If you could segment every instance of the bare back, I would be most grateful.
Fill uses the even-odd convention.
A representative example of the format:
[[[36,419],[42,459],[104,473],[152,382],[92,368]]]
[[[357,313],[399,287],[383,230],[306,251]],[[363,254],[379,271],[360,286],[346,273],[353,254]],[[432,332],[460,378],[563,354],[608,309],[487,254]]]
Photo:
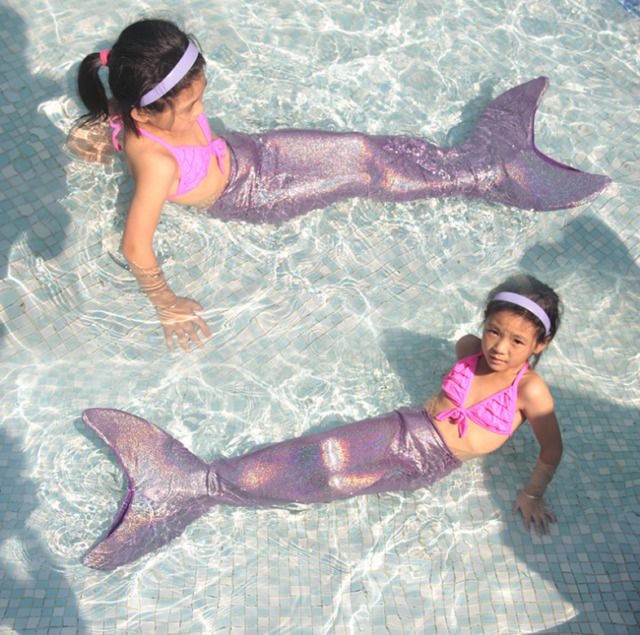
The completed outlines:
[[[208,207],[220,196],[226,186],[230,168],[230,159],[228,154],[222,157],[222,169],[212,155],[206,175],[195,188],[175,197],[181,177],[180,168],[170,150],[154,140],[144,136],[137,136],[128,132],[125,139],[124,147],[127,164],[132,175],[136,179],[137,173],[147,165],[154,166],[163,161],[170,161],[174,168],[173,177],[168,185],[168,196],[172,196],[172,201],[181,204],[200,207]],[[190,130],[169,136],[163,135],[164,141],[174,146],[188,146],[207,147],[209,143],[200,127],[192,127]],[[218,138],[212,135],[213,140]]]
[[[164,147],[150,139],[129,134],[125,137],[122,133],[118,136],[124,149],[128,168],[133,178],[146,165],[157,166],[158,162],[169,162],[173,168],[171,182],[167,184],[169,197],[177,191],[181,175],[179,167],[170,152]],[[73,128],[67,141],[67,147],[83,160],[110,163],[115,151],[112,140],[112,129],[108,120]],[[220,169],[217,162],[212,157],[207,174],[196,188],[171,200],[177,203],[207,209],[222,194],[227,184],[230,167],[230,159],[227,155],[223,160],[224,174]],[[171,141],[176,145],[207,145],[207,141],[201,129],[193,129],[189,134]],[[213,139],[218,138],[212,134]]]

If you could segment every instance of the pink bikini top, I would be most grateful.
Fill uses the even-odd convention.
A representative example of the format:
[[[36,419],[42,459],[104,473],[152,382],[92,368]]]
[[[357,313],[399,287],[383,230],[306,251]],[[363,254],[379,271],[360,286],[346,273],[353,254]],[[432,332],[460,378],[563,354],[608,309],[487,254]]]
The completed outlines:
[[[459,360],[443,381],[442,386],[443,391],[456,406],[441,413],[435,417],[439,422],[451,418],[458,426],[460,437],[464,437],[468,426],[467,418],[471,419],[474,423],[494,433],[511,436],[513,424],[516,412],[517,394],[519,381],[529,366],[527,361],[518,373],[512,385],[467,408],[465,406],[471,384],[476,372],[478,361],[483,352]]]
[[[201,113],[197,120],[208,142],[207,146],[174,146],[154,135],[141,129],[138,129],[142,135],[159,143],[168,149],[174,156],[180,168],[180,179],[176,193],[166,198],[170,199],[191,191],[197,187],[207,175],[212,155],[216,156],[221,173],[225,173],[222,159],[227,155],[227,146],[225,141],[221,139],[212,140],[210,128],[205,114]],[[117,150],[123,151],[116,138],[122,127],[121,117],[114,117],[111,121],[113,143]]]

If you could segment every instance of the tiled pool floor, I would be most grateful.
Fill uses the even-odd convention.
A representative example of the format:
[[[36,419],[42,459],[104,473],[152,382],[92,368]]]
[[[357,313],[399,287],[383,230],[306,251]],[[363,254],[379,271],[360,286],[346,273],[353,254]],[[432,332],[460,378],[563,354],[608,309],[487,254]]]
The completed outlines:
[[[343,3],[179,0],[153,9],[182,17],[208,55],[207,107],[213,127],[252,131],[275,126],[312,127],[420,134],[442,144],[459,142],[490,97],[518,82],[546,74],[552,82],[538,115],[535,138],[544,152],[581,168],[610,175],[615,184],[593,204],[565,212],[539,215],[461,199],[395,205],[350,201],[273,228],[230,225],[168,206],[157,235],[165,273],[203,305],[215,335],[202,353],[167,353],[151,310],[122,266],[118,246],[130,184],[119,161],[108,167],[84,164],[63,150],[64,137],[79,109],[73,86],[75,63],[88,52],[107,47],[121,26],[150,9],[148,4],[116,0],[107,7],[82,2],[7,1],[3,3],[0,79],[0,378],[0,633],[398,633],[639,633],[640,427],[639,274],[640,17],[611,1],[490,3],[420,1]],[[493,456],[465,467],[427,492],[370,497],[292,510],[215,509],[159,553],[108,574],[85,569],[78,560],[109,526],[123,494],[123,476],[107,450],[80,422],[82,409],[95,406],[124,408],[152,420],[204,458],[240,453],[267,442],[420,402],[434,389],[451,360],[453,340],[478,327],[480,302],[491,285],[520,267],[551,283],[566,301],[565,324],[539,368],[553,390],[566,450],[548,498],[559,519],[548,537],[529,535],[511,513],[514,497],[536,461],[537,441],[526,430]]]

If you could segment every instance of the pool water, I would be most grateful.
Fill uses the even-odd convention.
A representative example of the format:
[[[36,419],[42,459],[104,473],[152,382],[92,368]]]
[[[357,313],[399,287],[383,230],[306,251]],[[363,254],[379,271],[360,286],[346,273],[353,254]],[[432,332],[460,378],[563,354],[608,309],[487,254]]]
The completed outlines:
[[[225,223],[168,203],[157,234],[157,250],[173,287],[201,302],[214,335],[203,351],[169,353],[152,309],[123,265],[119,242],[132,185],[119,158],[110,166],[87,164],[64,151],[64,137],[81,111],[73,86],[76,63],[87,53],[108,47],[125,24],[149,12],[148,3],[113,0],[108,8],[72,1],[5,0],[2,7],[0,257],[0,346],[2,381],[0,429],[0,633],[390,633],[637,633],[639,626],[639,396],[640,218],[638,211],[640,122],[639,17],[616,0],[539,2],[421,1],[324,2],[182,0],[154,5],[154,14],[180,18],[207,55],[206,111],[214,129],[253,132],[280,126],[419,135],[444,146],[462,142],[484,105],[508,87],[544,74],[552,80],[536,119],[536,142],[543,152],[583,170],[608,174],[615,183],[593,203],[568,211],[534,214],[480,201],[432,200],[396,205],[353,199],[274,227]],[[563,326],[538,368],[555,396],[566,451],[547,498],[559,518],[548,537],[528,533],[510,511],[537,458],[537,442],[528,428],[487,459],[468,464],[429,490],[283,509],[215,508],[166,548],[108,574],[86,569],[79,559],[108,528],[125,492],[124,476],[110,452],[79,420],[85,407],[120,407],[153,421],[205,459],[242,453],[256,446],[421,402],[434,391],[453,360],[453,342],[466,332],[479,332],[481,303],[490,287],[519,268],[553,285],[566,302]]]

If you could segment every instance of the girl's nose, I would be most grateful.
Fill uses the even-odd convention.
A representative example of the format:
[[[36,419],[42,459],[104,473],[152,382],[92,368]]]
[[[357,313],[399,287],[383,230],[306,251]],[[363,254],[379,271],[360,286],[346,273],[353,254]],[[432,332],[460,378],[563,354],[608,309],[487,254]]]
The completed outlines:
[[[506,342],[505,338],[498,338],[495,342],[493,348],[498,352],[504,351],[506,346]]]

